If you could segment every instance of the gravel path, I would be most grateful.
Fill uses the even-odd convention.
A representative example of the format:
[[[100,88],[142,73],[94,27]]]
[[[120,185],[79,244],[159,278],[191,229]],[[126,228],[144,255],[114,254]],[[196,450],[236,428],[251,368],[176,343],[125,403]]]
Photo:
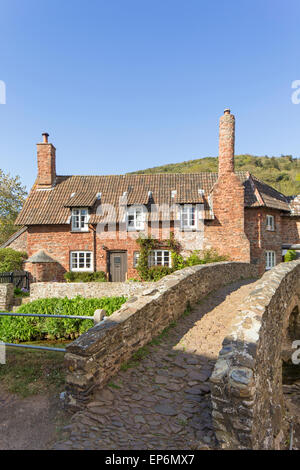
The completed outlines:
[[[212,448],[216,445],[212,429],[209,379],[224,337],[238,308],[244,298],[253,288],[253,281],[241,281],[225,287],[211,294],[195,307],[189,315],[183,316],[173,328],[156,344],[147,347],[148,353],[136,366],[119,372],[105,388],[95,392],[94,399],[87,409],[74,415],[71,424],[64,429],[63,440],[55,445],[54,449],[154,449],[158,450],[169,449],[193,449],[207,446]]]

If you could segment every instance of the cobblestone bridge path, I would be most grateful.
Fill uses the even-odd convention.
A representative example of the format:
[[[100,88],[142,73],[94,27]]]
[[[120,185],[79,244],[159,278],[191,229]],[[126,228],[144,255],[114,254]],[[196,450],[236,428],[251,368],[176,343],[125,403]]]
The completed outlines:
[[[143,349],[136,360],[132,360],[128,368],[123,368],[104,389],[95,392],[93,400],[86,410],[78,412],[72,417],[71,424],[64,428],[63,440],[54,445],[54,449],[135,449],[139,450],[146,449],[167,450],[180,449],[215,448],[215,441],[212,426],[209,378],[211,374],[225,335],[242,300],[253,288],[254,280],[237,282],[212,293],[198,304],[189,314],[182,317],[163,334]]]

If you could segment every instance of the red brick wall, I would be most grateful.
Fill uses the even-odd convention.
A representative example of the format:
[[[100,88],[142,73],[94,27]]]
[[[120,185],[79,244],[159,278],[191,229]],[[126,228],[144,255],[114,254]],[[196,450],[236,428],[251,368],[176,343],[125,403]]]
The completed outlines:
[[[230,260],[237,261],[241,261],[250,262],[250,245],[244,231],[244,191],[241,183],[234,173],[228,174],[220,176],[214,188],[213,195],[213,207],[215,220],[205,222],[205,230],[204,247],[214,247],[220,254],[228,256]]]
[[[56,174],[56,152],[55,148],[52,144],[44,143],[38,143],[37,146],[38,173],[37,181],[38,185],[43,187],[52,186],[55,180]]]
[[[79,250],[90,251],[94,252],[94,245],[96,248],[96,255],[94,258],[95,267],[97,271],[107,271],[108,255],[109,250],[122,250],[127,251],[128,257],[127,263],[128,269],[128,278],[134,277],[138,277],[136,269],[133,268],[133,257],[134,251],[140,251],[139,245],[129,237],[124,240],[120,239],[117,233],[117,240],[111,239],[103,239],[92,231],[88,232],[72,233],[70,230],[70,225],[47,225],[43,226],[30,226],[28,230],[28,255],[30,256],[42,249],[50,256],[58,262],[60,267],[57,274],[58,280],[63,280],[63,274],[69,270],[70,258],[70,252]]]
[[[70,225],[42,225],[40,226],[30,226],[28,229],[28,255],[31,256],[38,251],[42,249],[50,256],[59,263],[60,268],[57,274],[59,280],[63,280],[63,274],[67,271],[69,271],[69,261],[70,251],[80,250],[93,251],[93,232],[79,233],[71,233],[70,229]]]
[[[261,276],[265,271],[265,250],[271,250],[276,252],[276,264],[280,263],[282,260],[282,238],[284,231],[282,225],[282,221],[281,212],[277,210],[263,208],[251,209],[245,209],[245,232],[250,242],[251,252],[251,262],[257,266]],[[273,215],[275,219],[275,231],[270,231],[266,229],[266,219],[267,215]]]
[[[58,280],[59,274],[61,270],[60,266],[56,263],[30,263],[28,262],[24,264],[25,268],[31,275],[31,282],[45,282],[54,281]]]
[[[277,263],[281,262],[281,251],[282,243],[295,243],[299,240],[294,218],[281,217],[279,211],[262,208],[254,209],[244,209],[243,202],[243,189],[239,180],[233,175],[223,175],[219,180],[214,189],[214,204],[215,220],[205,222],[204,248],[213,247],[221,254],[227,254],[230,260],[250,262],[258,266],[261,275],[265,269],[265,250],[272,250],[276,252]],[[133,266],[133,259],[134,251],[139,251],[140,247],[130,235],[124,240],[119,237],[118,232],[116,239],[104,239],[98,234],[94,235],[94,231],[77,233],[70,232],[70,225],[50,226],[32,226],[28,228],[28,255],[30,256],[42,249],[59,263],[59,268],[56,276],[58,280],[63,280],[63,274],[69,270],[69,263],[70,251],[81,250],[96,251],[94,262],[97,271],[107,271],[108,258],[110,250],[122,250],[127,251],[128,278],[138,277],[137,271]],[[271,232],[266,230],[266,214],[275,216],[275,231]],[[300,220],[298,220],[298,230],[300,226]]]
[[[300,216],[298,217],[282,217],[282,242],[285,244],[299,244],[300,242]]]

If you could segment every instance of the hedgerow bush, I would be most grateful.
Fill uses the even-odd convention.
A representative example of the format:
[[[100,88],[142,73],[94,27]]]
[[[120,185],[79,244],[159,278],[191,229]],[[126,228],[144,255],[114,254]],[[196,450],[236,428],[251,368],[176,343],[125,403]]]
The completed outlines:
[[[284,256],[284,262],[289,262],[294,260],[297,259],[297,254],[295,250],[288,250]]]
[[[68,272],[64,274],[64,277],[67,282],[107,282],[106,274],[102,271],[97,271],[99,272]]]
[[[27,257],[27,253],[14,250],[10,248],[1,248],[0,251],[0,272],[7,272],[18,271],[22,269],[22,265],[24,261]]]
[[[50,339],[73,339],[85,332],[93,326],[93,320],[67,319],[28,317],[0,317],[0,341],[18,343],[16,342]],[[17,313],[52,314],[87,316],[93,316],[95,309],[105,309],[108,316],[120,308],[127,299],[126,297],[114,297],[92,298],[88,299],[78,296],[72,299],[64,298],[56,298],[40,299],[21,306],[17,309]]]

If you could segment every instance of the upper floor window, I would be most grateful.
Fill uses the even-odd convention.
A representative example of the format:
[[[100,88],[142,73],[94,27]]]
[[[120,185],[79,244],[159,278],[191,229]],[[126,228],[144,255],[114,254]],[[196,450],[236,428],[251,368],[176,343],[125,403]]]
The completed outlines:
[[[267,215],[266,222],[266,226],[267,230],[274,231],[275,229],[275,221],[274,216],[270,215]]]
[[[275,251],[268,250],[265,252],[266,258],[266,270],[268,270],[272,268],[276,265],[276,255]]]
[[[149,261],[149,266],[166,266],[171,267],[171,258],[170,251],[166,250],[154,250],[150,252]]]
[[[72,227],[72,231],[88,231],[88,209],[86,208],[75,208],[73,209],[72,210],[72,218],[71,216],[72,223],[71,221]]]
[[[185,204],[185,205],[181,207],[181,215],[180,213],[181,227],[183,229],[196,229],[196,205],[189,204]]]
[[[70,254],[70,270],[73,271],[93,271],[93,253],[88,251],[72,251]]]
[[[144,228],[144,220],[145,220],[144,216],[144,212],[142,207],[132,206],[127,208],[127,229],[130,230],[143,230]]]

